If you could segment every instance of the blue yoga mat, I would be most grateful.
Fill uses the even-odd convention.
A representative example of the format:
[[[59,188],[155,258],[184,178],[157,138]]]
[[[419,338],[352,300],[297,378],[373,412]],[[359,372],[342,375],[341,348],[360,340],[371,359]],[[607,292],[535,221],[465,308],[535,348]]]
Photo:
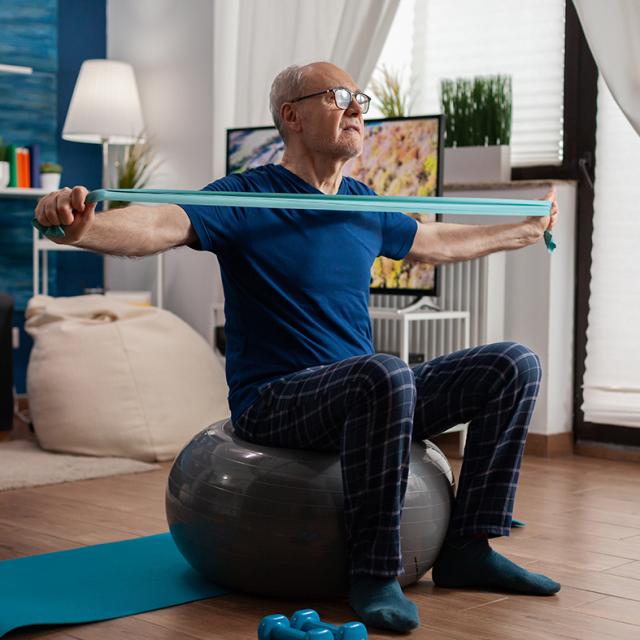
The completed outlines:
[[[86,623],[126,616],[190,602],[224,594],[225,590],[207,581],[192,569],[177,549],[170,534],[165,533],[140,538],[9,560],[0,562],[0,637],[17,628],[34,625]]]

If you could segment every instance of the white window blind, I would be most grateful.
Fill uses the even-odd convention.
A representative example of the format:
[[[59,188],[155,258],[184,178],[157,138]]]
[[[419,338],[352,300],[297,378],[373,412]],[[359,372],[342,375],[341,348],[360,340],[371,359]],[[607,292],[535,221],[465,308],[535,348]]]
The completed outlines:
[[[563,149],[564,48],[565,0],[482,0],[401,0],[399,10],[378,64],[405,69],[405,85],[413,99],[411,115],[440,113],[440,80],[444,78],[471,77],[478,75],[508,74],[512,76],[513,105],[511,150],[513,166],[561,164]],[[409,73],[405,65],[411,64]]]
[[[584,398],[583,409],[586,421],[635,427],[640,427],[640,263],[637,244],[640,237],[640,139],[613,99],[601,76],[598,81],[594,218],[591,278],[584,385]]]

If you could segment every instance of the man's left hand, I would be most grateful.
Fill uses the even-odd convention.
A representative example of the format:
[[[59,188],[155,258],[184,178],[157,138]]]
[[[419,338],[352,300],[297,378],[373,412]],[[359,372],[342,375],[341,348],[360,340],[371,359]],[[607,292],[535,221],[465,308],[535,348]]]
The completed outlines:
[[[558,212],[558,204],[557,204],[555,187],[551,187],[550,191],[540,200],[548,200],[552,202],[551,208],[549,216],[535,216],[527,217],[523,223],[529,226],[533,229],[537,240],[541,238],[546,230],[551,231],[557,222]]]

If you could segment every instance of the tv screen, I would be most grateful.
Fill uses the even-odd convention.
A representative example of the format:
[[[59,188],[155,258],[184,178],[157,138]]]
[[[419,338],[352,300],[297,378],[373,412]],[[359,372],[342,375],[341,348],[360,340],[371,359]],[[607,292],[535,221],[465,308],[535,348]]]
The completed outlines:
[[[380,119],[366,121],[363,153],[345,164],[343,173],[368,185],[379,195],[441,196],[442,187],[443,115]],[[437,270],[433,265],[378,257],[371,268],[370,293],[428,296],[437,296]],[[275,127],[232,128],[227,131],[227,173],[239,172],[268,163],[278,163],[282,157],[283,143]],[[434,214],[405,213],[423,223],[437,219]]]

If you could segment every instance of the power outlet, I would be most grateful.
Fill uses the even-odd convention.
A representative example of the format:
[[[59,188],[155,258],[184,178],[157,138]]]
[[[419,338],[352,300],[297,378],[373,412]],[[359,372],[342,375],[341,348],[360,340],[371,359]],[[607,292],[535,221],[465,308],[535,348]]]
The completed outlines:
[[[20,347],[20,332],[18,327],[12,327],[12,345],[13,349],[19,349]]]

